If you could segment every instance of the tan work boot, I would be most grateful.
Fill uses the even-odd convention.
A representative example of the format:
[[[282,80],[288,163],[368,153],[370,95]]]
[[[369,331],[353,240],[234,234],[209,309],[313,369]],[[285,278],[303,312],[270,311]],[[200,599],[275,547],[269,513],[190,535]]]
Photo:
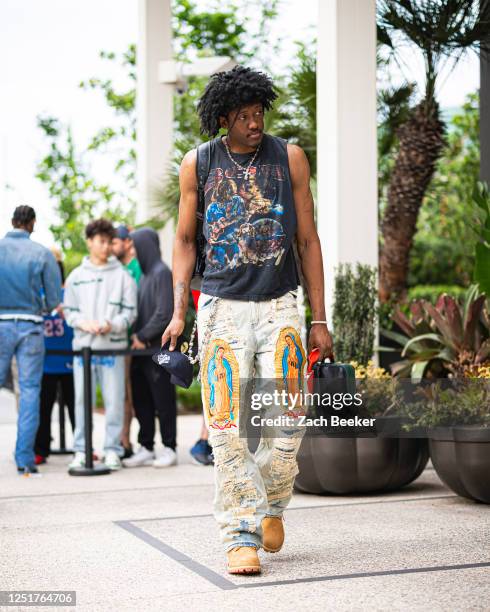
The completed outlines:
[[[283,546],[285,534],[284,533],[283,518],[280,516],[276,517],[266,517],[262,520],[263,540],[263,547],[266,552],[272,553],[279,552]]]
[[[228,564],[228,573],[233,574],[257,574],[261,572],[260,561],[255,547],[251,546],[243,546],[241,547],[234,548],[227,552]]]

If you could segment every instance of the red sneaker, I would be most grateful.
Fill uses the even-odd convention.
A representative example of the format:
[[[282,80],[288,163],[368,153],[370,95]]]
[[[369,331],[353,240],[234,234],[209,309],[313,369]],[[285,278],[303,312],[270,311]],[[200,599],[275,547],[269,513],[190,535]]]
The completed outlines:
[[[34,460],[35,465],[38,465],[45,464],[47,461],[46,457],[36,454],[35,457],[35,462]]]

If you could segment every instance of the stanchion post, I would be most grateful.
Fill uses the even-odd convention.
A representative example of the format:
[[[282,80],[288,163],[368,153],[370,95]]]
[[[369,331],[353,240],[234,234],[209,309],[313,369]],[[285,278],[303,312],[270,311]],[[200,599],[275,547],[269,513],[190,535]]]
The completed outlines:
[[[112,471],[104,465],[93,466],[93,459],[92,430],[92,391],[91,368],[91,347],[84,347],[82,350],[83,374],[84,403],[85,457],[85,467],[69,468],[69,474],[76,476],[87,476],[108,474]]]
[[[85,441],[85,454],[86,468],[91,469],[93,468],[93,456],[92,433],[92,391],[91,368],[91,347],[83,347],[82,351],[83,369],[84,404]]]
[[[60,443],[60,450],[66,450],[65,425],[65,412],[64,399],[61,381],[58,381],[58,401],[59,411]]]

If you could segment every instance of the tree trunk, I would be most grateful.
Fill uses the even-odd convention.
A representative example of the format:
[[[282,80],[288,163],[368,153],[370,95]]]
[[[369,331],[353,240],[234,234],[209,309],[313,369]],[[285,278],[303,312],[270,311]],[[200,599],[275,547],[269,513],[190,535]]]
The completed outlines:
[[[409,255],[416,228],[418,213],[444,143],[444,126],[439,117],[439,109],[436,103],[430,105],[423,100],[413,111],[410,118],[398,131],[399,144],[398,153],[388,190],[388,201],[382,224],[382,235],[383,241],[380,259],[380,287],[379,294],[381,302],[386,302],[391,298],[398,299],[403,297],[406,291],[406,280],[408,271]]]

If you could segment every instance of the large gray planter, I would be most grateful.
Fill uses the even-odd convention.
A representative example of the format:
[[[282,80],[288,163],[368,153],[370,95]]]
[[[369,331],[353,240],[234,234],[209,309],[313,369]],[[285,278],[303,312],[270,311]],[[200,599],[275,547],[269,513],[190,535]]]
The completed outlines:
[[[343,494],[387,492],[401,488],[416,479],[423,471],[427,463],[429,454],[427,440],[420,438],[398,437],[389,437],[388,431],[395,428],[386,427],[385,434],[378,437],[351,438],[347,437],[332,437],[308,435],[304,438],[298,454],[299,473],[296,478],[295,487],[299,492],[317,494]]]
[[[445,484],[460,496],[484,503],[490,504],[490,428],[484,428],[468,426],[461,426],[449,428],[436,428],[430,431],[430,438],[429,443],[431,460],[438,475]]]

